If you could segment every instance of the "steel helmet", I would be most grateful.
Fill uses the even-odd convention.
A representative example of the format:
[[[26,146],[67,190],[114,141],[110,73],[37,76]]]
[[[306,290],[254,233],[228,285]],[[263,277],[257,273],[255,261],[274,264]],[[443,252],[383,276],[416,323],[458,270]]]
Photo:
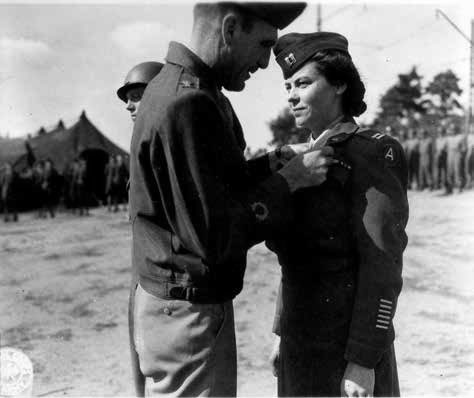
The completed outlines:
[[[145,86],[159,73],[163,66],[163,64],[158,62],[143,62],[133,67],[128,73],[125,79],[124,85],[117,90],[117,95],[122,101],[127,102],[126,94],[130,89],[135,87],[144,85]]]

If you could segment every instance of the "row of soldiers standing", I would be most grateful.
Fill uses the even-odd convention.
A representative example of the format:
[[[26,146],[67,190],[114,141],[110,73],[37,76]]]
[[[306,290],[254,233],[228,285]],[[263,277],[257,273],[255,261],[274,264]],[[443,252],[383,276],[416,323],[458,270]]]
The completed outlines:
[[[0,166],[0,207],[3,213],[4,222],[18,221],[18,211],[25,207],[25,200],[29,203],[26,208],[38,208],[37,218],[55,217],[57,205],[63,204],[65,208],[69,209],[74,213],[78,212],[79,216],[89,215],[89,207],[91,203],[101,203],[102,198],[98,198],[91,188],[88,179],[87,161],[83,158],[76,158],[66,166],[63,174],[58,172],[51,159],[39,160],[26,167],[20,172],[16,172],[12,164],[6,163]],[[121,156],[111,156],[105,170],[105,185],[102,192],[105,196],[105,201],[109,210],[118,211],[120,203],[127,203],[127,192],[128,170]]]
[[[454,125],[450,125],[446,128],[438,127],[433,135],[425,129],[409,129],[400,139],[407,158],[409,171],[409,189],[429,190],[443,189],[449,194],[455,189],[460,190],[473,188],[474,172],[474,134],[464,135]]]

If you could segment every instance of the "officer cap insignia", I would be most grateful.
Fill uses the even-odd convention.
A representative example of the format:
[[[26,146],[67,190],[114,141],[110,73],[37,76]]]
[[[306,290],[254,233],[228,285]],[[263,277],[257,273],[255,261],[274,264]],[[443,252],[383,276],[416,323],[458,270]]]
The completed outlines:
[[[260,202],[254,202],[251,206],[253,213],[254,211],[255,216],[258,221],[262,221],[266,219],[268,216],[269,212],[267,207],[264,203]]]
[[[284,59],[286,63],[289,67],[290,67],[296,63],[296,59],[293,53],[291,53]]]
[[[293,74],[316,54],[321,51],[334,50],[342,52],[349,56],[348,47],[348,42],[346,38],[338,33],[330,32],[317,32],[313,33],[290,33],[280,37],[273,49],[276,60],[282,70],[284,78],[286,79],[293,75]]]

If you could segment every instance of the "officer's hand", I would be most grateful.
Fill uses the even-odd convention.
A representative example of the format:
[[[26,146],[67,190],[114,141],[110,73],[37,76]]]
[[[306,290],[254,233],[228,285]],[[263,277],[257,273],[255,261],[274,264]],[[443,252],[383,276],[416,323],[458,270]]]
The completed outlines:
[[[374,390],[375,376],[374,369],[367,368],[351,362],[349,362],[346,368],[341,384],[341,397],[366,397],[373,396]]]
[[[300,143],[296,144],[291,144],[285,145],[281,147],[281,152],[282,158],[286,160],[290,160],[297,155],[307,153],[310,149],[310,143]]]
[[[302,143],[298,144],[284,145],[277,150],[269,153],[270,168],[274,171],[278,170],[282,167],[287,164],[289,160],[300,154],[304,153],[310,150],[310,143]]]
[[[326,176],[329,166],[334,163],[332,156],[334,152],[331,147],[324,147],[319,150],[317,150],[298,155],[292,158],[282,169],[278,171],[286,180],[289,186],[291,193],[302,188],[320,185],[326,180]]]
[[[278,377],[279,362],[280,356],[280,337],[276,335],[275,338],[273,347],[269,358],[271,369],[272,367],[272,372],[275,377]]]

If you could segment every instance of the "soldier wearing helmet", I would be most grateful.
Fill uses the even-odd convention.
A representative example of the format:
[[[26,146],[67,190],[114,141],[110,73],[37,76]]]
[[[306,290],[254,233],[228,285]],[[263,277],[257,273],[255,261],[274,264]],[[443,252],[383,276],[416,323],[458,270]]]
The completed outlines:
[[[133,67],[126,76],[124,84],[117,91],[117,95],[122,101],[126,103],[126,108],[131,114],[132,121],[135,121],[141,99],[144,91],[148,83],[159,73],[163,66],[163,64],[158,62],[143,62]]]
[[[161,71],[163,64],[159,62],[143,62],[133,67],[127,74],[123,85],[117,91],[117,95],[122,101],[126,103],[126,108],[131,114],[132,121],[134,122],[137,114],[144,91],[148,83]],[[144,396],[145,379],[140,370],[138,356],[135,347],[133,336],[134,332],[133,318],[135,290],[137,285],[137,277],[133,272],[129,301],[129,334],[131,354],[132,372],[137,396]],[[118,166],[114,161],[108,173],[112,176]]]

